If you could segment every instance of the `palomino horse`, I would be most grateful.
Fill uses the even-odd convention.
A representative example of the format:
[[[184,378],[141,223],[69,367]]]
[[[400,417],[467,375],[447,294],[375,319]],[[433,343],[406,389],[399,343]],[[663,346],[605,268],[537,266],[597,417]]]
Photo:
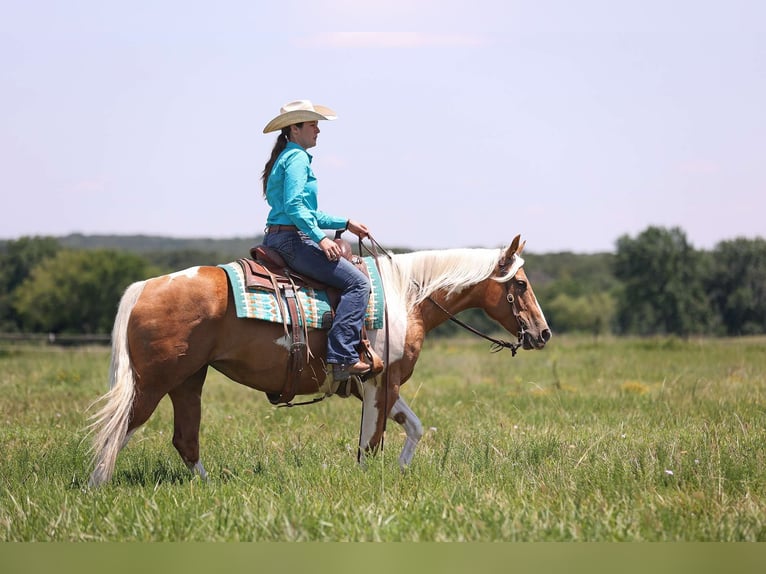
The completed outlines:
[[[170,395],[174,411],[173,444],[190,470],[207,478],[199,453],[199,434],[202,390],[209,365],[236,382],[267,393],[278,393],[283,387],[290,347],[281,324],[236,317],[232,294],[225,271],[218,267],[197,267],[135,283],[128,287],[120,302],[113,330],[109,392],[102,397],[103,407],[93,417],[93,470],[89,484],[98,485],[111,478],[118,453],[138,427],[146,422],[164,396]],[[399,395],[399,387],[411,377],[426,334],[454,314],[469,308],[481,308],[519,341],[505,346],[542,349],[552,335],[522,267],[521,246],[518,235],[507,249],[457,249],[415,252],[377,259],[385,292],[387,328],[368,332],[374,351],[388,361],[386,372],[364,382],[358,392],[363,402],[359,452],[374,452],[381,445],[387,416],[403,427],[407,435],[398,463],[406,468],[424,431],[421,422]],[[318,329],[309,331],[308,344],[314,353],[298,381],[298,394],[317,393],[331,375],[323,359],[327,332]]]

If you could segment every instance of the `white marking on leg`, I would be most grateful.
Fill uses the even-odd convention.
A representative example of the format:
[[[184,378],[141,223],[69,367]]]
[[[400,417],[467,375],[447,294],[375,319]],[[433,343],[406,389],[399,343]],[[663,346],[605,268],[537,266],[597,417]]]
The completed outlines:
[[[207,481],[208,477],[207,473],[201,461],[198,461],[191,469],[192,471],[197,473],[203,481]]]
[[[423,435],[423,427],[421,422],[400,395],[391,410],[390,419],[395,420],[395,415],[404,415],[404,420],[401,424],[406,433],[405,443],[399,458],[399,464],[402,469],[406,468],[412,461],[417,446]]]
[[[359,447],[363,453],[368,448],[377,428],[377,424],[378,410],[375,404],[377,391],[377,387],[375,384],[375,378],[367,381],[363,382],[363,405]]]

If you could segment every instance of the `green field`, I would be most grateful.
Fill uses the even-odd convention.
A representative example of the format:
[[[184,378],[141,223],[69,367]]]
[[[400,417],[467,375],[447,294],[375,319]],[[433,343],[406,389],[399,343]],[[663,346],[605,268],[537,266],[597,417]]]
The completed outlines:
[[[667,339],[593,339],[558,337],[543,352],[489,353],[487,344],[470,339],[428,341],[414,377],[401,391],[427,429],[411,467],[403,474],[396,464],[404,433],[390,422],[383,452],[361,469],[356,462],[360,402],[335,398],[308,407],[274,409],[264,395],[235,384],[212,371],[205,389],[201,437],[202,459],[211,477],[208,483],[190,475],[171,445],[172,413],[167,398],[119,457],[112,483],[93,492],[85,488],[89,470],[84,430],[87,406],[105,391],[109,357],[106,348],[63,350],[47,347],[7,346],[0,350],[0,541],[766,541],[766,339],[760,338],[691,340]]]

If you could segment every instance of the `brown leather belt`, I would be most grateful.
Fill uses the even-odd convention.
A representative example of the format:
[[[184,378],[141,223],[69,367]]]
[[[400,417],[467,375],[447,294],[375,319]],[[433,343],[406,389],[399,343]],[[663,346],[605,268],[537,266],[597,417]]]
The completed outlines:
[[[283,231],[298,231],[297,227],[293,225],[273,225],[266,228],[266,233],[275,233]]]

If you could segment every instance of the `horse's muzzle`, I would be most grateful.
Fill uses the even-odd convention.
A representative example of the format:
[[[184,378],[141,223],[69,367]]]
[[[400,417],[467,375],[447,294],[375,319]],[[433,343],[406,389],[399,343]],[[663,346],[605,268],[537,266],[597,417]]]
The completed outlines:
[[[542,349],[550,339],[552,335],[550,328],[545,328],[536,335],[526,329],[523,334],[523,347],[525,350]]]

